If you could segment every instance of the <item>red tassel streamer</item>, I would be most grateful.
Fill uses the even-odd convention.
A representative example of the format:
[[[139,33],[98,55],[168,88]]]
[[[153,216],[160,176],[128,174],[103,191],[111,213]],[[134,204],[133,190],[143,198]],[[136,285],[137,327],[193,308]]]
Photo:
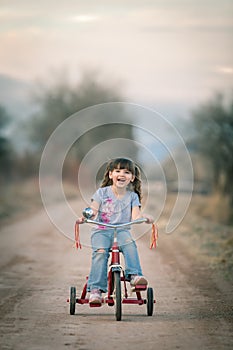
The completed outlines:
[[[79,248],[82,249],[82,246],[80,241],[79,232],[79,221],[77,220],[75,224],[75,246],[77,250]]]
[[[150,245],[150,249],[155,248],[158,246],[158,229],[157,224],[156,226],[153,222],[152,227],[151,240]]]

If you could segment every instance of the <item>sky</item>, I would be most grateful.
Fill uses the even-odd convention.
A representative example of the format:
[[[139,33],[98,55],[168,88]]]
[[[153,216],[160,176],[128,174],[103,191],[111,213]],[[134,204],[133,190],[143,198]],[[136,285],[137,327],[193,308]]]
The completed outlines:
[[[159,104],[182,105],[190,108],[209,98],[216,92],[229,93],[233,86],[233,0],[108,0],[101,1],[91,0],[33,0],[0,0],[0,74],[29,84],[39,79],[46,80],[54,72],[65,69],[70,79],[78,80],[85,69],[100,71],[104,79],[121,84],[128,101],[144,104],[148,106]]]

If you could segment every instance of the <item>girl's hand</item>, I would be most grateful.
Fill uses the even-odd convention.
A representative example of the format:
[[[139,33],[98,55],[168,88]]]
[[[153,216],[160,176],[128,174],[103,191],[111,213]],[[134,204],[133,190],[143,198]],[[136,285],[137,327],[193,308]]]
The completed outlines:
[[[143,218],[147,219],[146,223],[148,224],[152,224],[154,222],[154,218],[150,215],[146,214],[143,214]]]
[[[78,218],[76,222],[79,224],[83,224],[85,219],[83,215],[82,217]]]

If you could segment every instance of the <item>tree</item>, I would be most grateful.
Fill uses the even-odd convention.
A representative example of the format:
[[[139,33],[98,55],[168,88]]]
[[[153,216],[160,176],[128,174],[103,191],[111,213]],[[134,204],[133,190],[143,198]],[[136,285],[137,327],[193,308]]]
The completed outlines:
[[[5,130],[6,132],[6,128],[10,121],[10,117],[6,110],[3,106],[0,105],[0,155],[1,173],[1,177],[5,177],[9,175],[10,168],[12,157],[12,148],[9,140],[6,135]]]
[[[233,98],[225,105],[223,96],[219,94],[212,100],[201,106],[193,112],[192,119],[196,135],[195,134],[195,139],[199,152],[207,158],[212,164],[214,187],[220,191],[225,195],[229,195],[232,209],[233,207],[233,183],[232,179],[233,173]]]
[[[57,78],[49,88],[44,85],[38,85],[39,90],[34,96],[34,100],[39,108],[37,113],[33,115],[30,124],[30,137],[32,141],[32,149],[40,154],[50,136],[58,125],[71,115],[88,107],[98,104],[110,102],[121,102],[123,99],[118,87],[101,82],[96,72],[86,72],[78,84],[72,85],[65,79]],[[75,151],[76,160],[80,162],[87,152],[98,143],[108,139],[120,137],[129,139],[133,139],[133,129],[131,125],[122,125],[117,123],[117,115],[115,124],[110,123],[94,128],[82,135],[78,141],[78,146]],[[101,116],[106,119],[107,116]],[[137,151],[134,152],[136,156]]]

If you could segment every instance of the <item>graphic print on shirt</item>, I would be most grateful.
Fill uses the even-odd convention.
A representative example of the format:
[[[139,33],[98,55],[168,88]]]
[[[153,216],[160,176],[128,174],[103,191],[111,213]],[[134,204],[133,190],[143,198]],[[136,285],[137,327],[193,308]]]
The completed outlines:
[[[102,222],[107,223],[109,223],[111,221],[111,217],[114,212],[114,204],[112,198],[109,198],[109,197],[105,199],[103,204],[102,205],[100,216]],[[99,228],[104,229],[106,229],[107,228],[103,226],[99,226]]]

